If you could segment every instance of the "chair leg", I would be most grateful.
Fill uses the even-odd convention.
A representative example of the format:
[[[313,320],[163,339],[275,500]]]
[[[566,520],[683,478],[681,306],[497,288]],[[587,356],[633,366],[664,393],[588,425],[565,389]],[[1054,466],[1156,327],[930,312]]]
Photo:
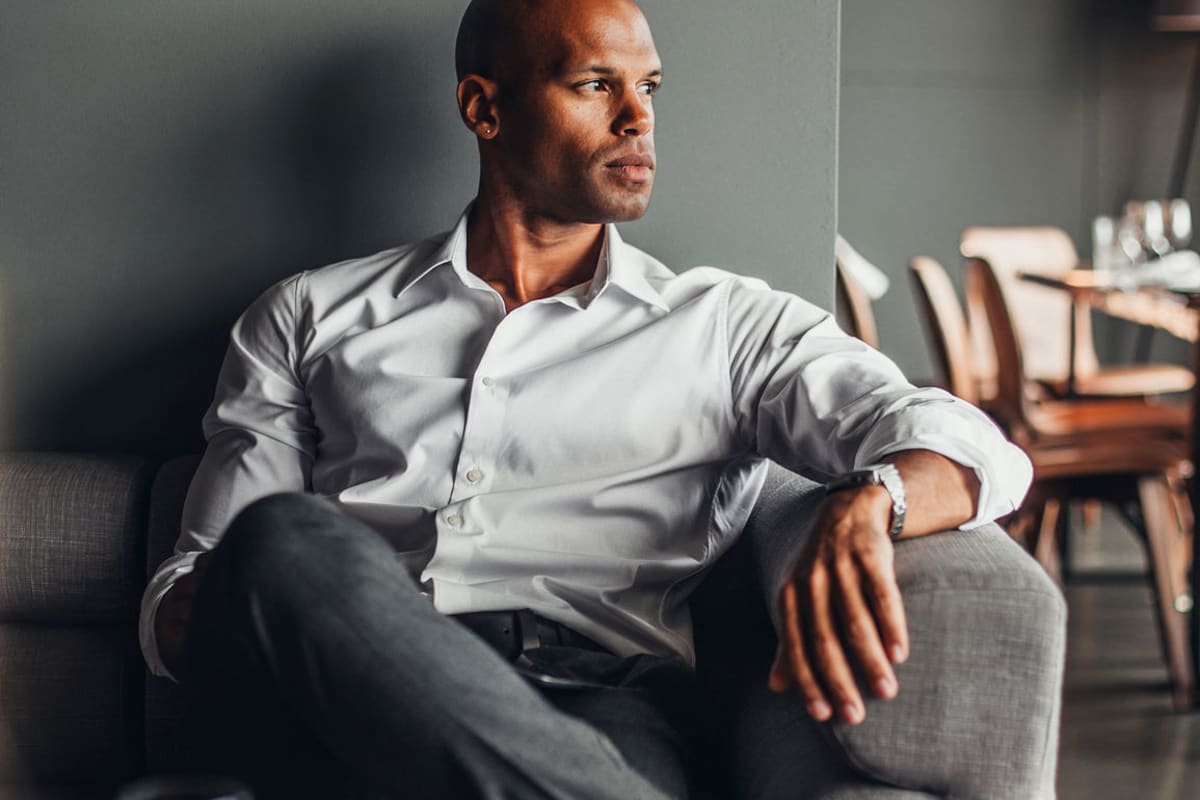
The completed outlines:
[[[1152,573],[1155,604],[1176,710],[1190,709],[1195,691],[1188,626],[1190,597],[1188,593],[1185,532],[1180,528],[1173,506],[1176,501],[1163,475],[1147,475],[1139,479],[1138,488],[1147,549]]]
[[[1082,530],[1086,535],[1093,536],[1098,535],[1101,526],[1102,510],[1102,504],[1099,500],[1093,499],[1083,500],[1081,513],[1083,523]]]
[[[1048,498],[1043,503],[1037,521],[1031,551],[1034,557],[1056,584],[1062,587],[1062,567],[1060,534],[1064,530],[1066,521],[1064,503],[1056,498]]]

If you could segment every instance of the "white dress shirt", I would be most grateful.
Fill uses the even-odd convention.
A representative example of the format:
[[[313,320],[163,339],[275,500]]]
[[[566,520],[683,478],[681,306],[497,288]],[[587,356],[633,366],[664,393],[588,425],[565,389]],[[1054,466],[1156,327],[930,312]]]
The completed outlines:
[[[286,490],[324,495],[383,535],[443,613],[528,608],[582,632],[619,653],[675,654],[694,660],[687,593],[741,532],[765,477],[766,458],[819,478],[861,468],[902,449],[929,448],[975,470],[982,484],[977,513],[966,528],[1015,510],[1031,480],[1030,463],[981,412],[938,389],[915,389],[886,357],[840,331],[827,311],[755,280],[704,266],[677,275],[609,229],[594,280],[507,312],[499,294],[467,269],[466,213],[450,234],[290,277],[266,292],[238,320],[204,429],[209,444],[188,496],[176,552],[160,566],[144,593],[140,630],[143,652],[153,673],[167,675],[155,643],[153,620],[159,601],[176,579],[191,570],[196,554],[215,546],[233,515],[257,498]]]

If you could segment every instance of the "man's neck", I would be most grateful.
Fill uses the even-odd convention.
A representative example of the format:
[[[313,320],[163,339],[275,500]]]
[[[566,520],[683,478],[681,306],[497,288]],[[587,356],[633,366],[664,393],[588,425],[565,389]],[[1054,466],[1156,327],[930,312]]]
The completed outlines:
[[[467,266],[470,271],[484,280],[502,296],[508,311],[532,301],[553,295],[593,278],[604,239],[604,226],[598,224],[564,223],[531,214],[513,204],[489,202],[481,196],[472,209],[468,221]]]

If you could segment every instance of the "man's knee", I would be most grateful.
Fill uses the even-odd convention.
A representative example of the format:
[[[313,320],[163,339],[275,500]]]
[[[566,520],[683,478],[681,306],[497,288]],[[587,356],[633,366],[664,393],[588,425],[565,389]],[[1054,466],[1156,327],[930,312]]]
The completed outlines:
[[[255,563],[263,557],[277,558],[286,553],[305,546],[311,535],[337,522],[341,512],[329,501],[311,494],[295,493],[280,493],[258,499],[239,512],[230,524],[218,548],[237,551],[236,560],[240,563]]]
[[[277,586],[286,591],[335,586],[341,591],[351,591],[361,575],[379,565],[395,566],[395,553],[380,534],[327,499],[310,494],[286,493],[264,497],[250,504],[235,517],[215,551],[211,569],[222,571],[226,591],[248,590],[259,596]]]
[[[210,571],[222,573],[222,581],[227,591],[236,591],[238,586],[261,587],[263,580],[279,572],[283,565],[294,568],[313,557],[320,557],[322,546],[320,532],[336,524],[341,512],[327,500],[313,495],[297,493],[284,493],[267,496],[253,502],[236,515],[213,553]]]

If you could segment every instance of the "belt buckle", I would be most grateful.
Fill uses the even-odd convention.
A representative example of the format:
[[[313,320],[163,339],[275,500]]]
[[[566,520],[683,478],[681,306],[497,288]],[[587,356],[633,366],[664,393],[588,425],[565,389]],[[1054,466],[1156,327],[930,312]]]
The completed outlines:
[[[518,652],[522,655],[528,651],[536,648],[542,645],[538,632],[537,617],[531,609],[519,609],[514,612],[514,625],[519,643]]]

